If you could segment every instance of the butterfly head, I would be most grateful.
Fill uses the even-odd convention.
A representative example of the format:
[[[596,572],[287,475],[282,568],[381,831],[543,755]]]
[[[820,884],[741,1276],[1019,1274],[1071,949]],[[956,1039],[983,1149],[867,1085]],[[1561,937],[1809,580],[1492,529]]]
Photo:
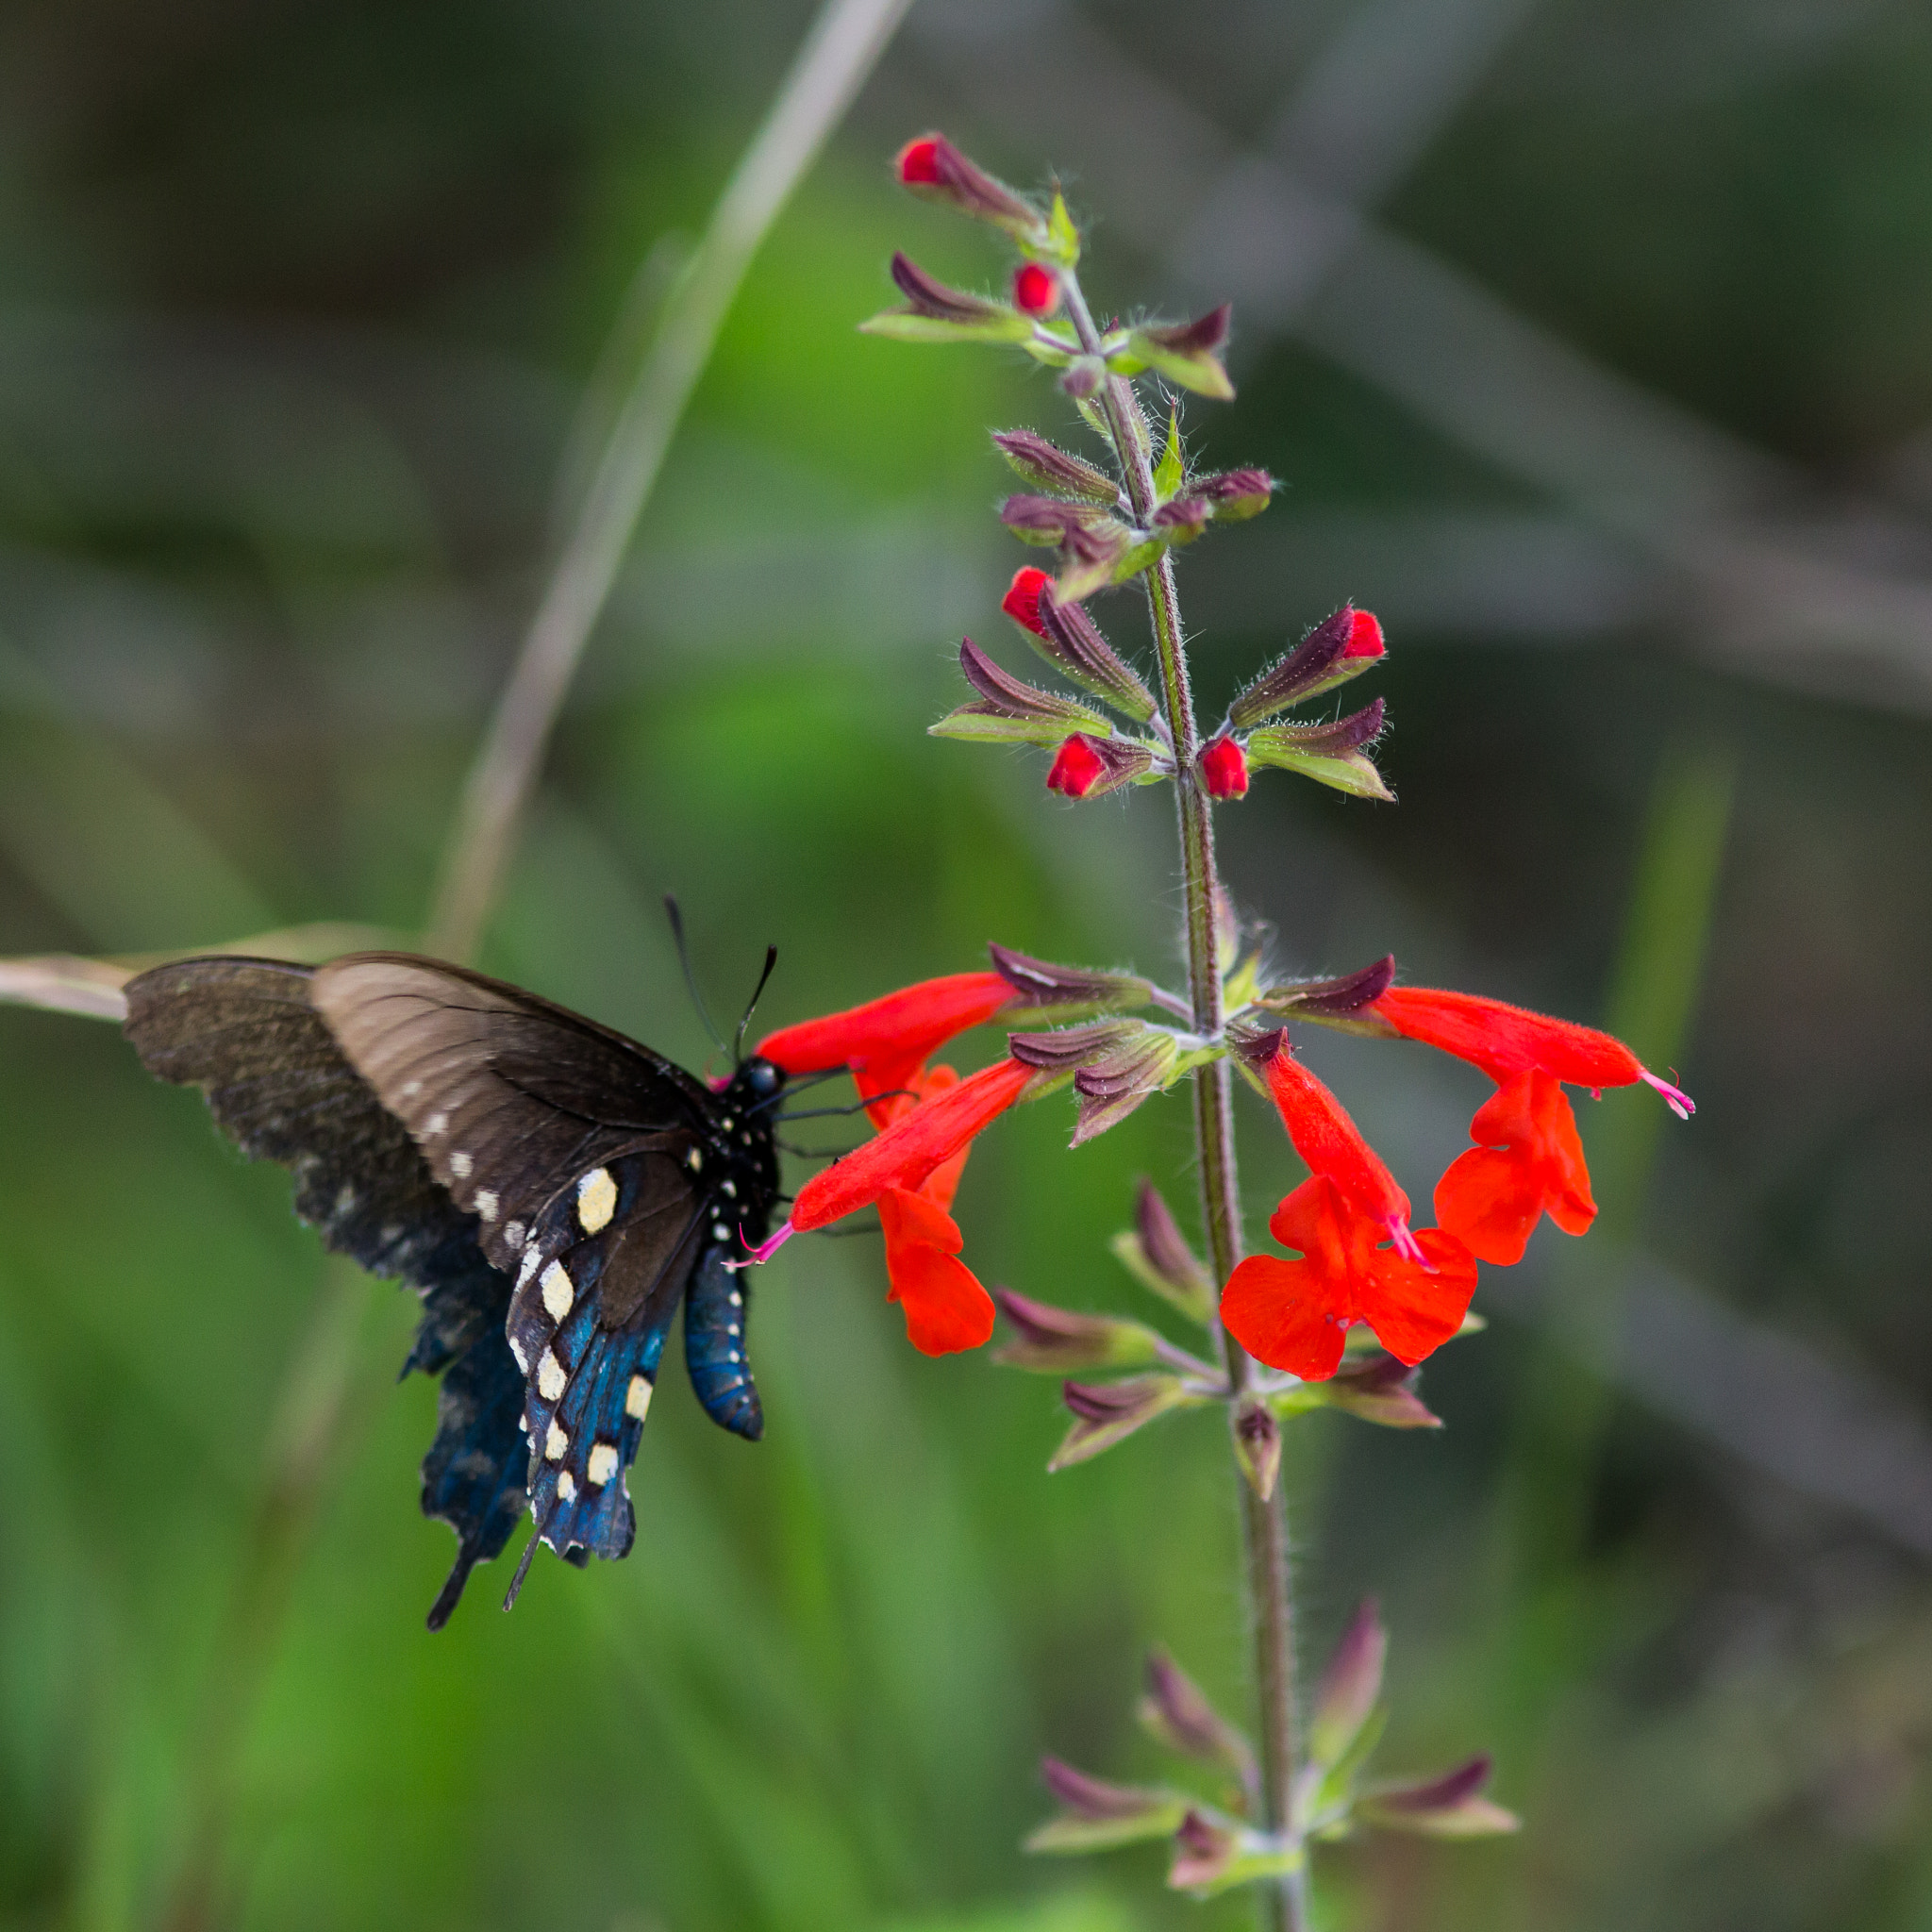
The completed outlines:
[[[776,1097],[782,1091],[787,1077],[784,1070],[762,1057],[755,1056],[741,1064],[727,1090],[741,1094],[749,1106],[758,1107]]]

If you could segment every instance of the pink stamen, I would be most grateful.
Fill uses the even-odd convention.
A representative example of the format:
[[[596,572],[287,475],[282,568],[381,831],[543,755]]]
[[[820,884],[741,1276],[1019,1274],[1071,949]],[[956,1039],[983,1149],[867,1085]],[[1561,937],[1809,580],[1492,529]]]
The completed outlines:
[[[795,1231],[789,1218],[777,1231],[758,1247],[750,1249],[745,1259],[727,1261],[723,1265],[728,1270],[738,1272],[768,1261],[791,1237]],[[744,1240],[741,1228],[740,1239]]]
[[[1398,1215],[1391,1217],[1385,1224],[1396,1252],[1405,1258],[1423,1267],[1427,1272],[1433,1273],[1424,1252],[1404,1218]]]
[[[1640,1077],[1660,1093],[1672,1109],[1681,1119],[1689,1120],[1696,1111],[1695,1104],[1686,1092],[1646,1070],[1641,1070]]]

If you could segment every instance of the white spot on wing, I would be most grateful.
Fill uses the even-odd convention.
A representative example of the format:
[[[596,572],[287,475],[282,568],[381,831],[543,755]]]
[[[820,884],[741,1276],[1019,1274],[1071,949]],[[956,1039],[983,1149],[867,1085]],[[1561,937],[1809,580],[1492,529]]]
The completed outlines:
[[[554,1421],[550,1424],[546,1438],[544,1452],[546,1459],[553,1461],[560,1461],[569,1449],[569,1435]]]
[[[547,1348],[539,1362],[537,1374],[538,1391],[545,1402],[554,1403],[559,1399],[567,1387],[568,1375],[553,1351]]]
[[[421,1092],[423,1084],[420,1079],[411,1079],[399,1090],[399,1097],[406,1101],[415,1098]]]
[[[541,1257],[541,1250],[534,1242],[525,1250],[520,1267],[517,1285],[520,1289],[525,1285],[535,1271]]]
[[[433,1138],[441,1135],[446,1131],[448,1124],[447,1113],[440,1110],[430,1115],[425,1122],[423,1130],[425,1138]]]
[[[631,1378],[626,1391],[625,1411],[629,1417],[641,1421],[647,1414],[653,1392],[653,1383],[642,1374],[634,1374]]]
[[[499,1208],[499,1196],[494,1191],[481,1190],[475,1194],[473,1205],[474,1210],[484,1222],[490,1223],[495,1220]]]
[[[616,1472],[619,1464],[619,1454],[615,1446],[607,1442],[598,1442],[593,1447],[588,1459],[587,1475],[591,1485],[600,1488],[606,1485]]]
[[[599,1167],[582,1177],[577,1184],[577,1214],[585,1233],[595,1234],[608,1224],[614,1214],[617,1203],[617,1187],[607,1168]]]
[[[520,1249],[524,1246],[525,1229],[521,1220],[513,1220],[505,1224],[504,1239],[513,1248]]]
[[[568,1314],[575,1302],[575,1291],[569,1275],[560,1263],[553,1261],[541,1275],[541,1290],[543,1304],[553,1322],[561,1323]]]
[[[564,1470],[559,1472],[557,1484],[557,1494],[561,1501],[568,1502],[575,1500],[576,1490],[575,1480],[570,1471]]]
[[[474,1164],[471,1155],[463,1151],[453,1151],[449,1157],[449,1168],[456,1178],[462,1179],[469,1177],[473,1170]]]
[[[508,1344],[521,1373],[527,1376],[529,1370],[527,1356],[520,1340],[514,1336],[509,1336]]]

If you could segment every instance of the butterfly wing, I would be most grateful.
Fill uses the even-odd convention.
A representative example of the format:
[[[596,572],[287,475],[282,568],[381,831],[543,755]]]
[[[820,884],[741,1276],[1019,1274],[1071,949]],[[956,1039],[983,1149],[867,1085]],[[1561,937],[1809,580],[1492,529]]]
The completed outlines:
[[[613,1558],[629,1550],[635,1524],[624,1475],[635,1457],[671,1321],[702,1257],[732,1240],[736,1224],[714,1218],[712,1205],[730,1177],[720,1161],[720,1101],[697,1080],[641,1046],[513,987],[456,968],[402,955],[355,955],[319,970],[313,999],[346,1056],[409,1131],[439,1181],[479,1218],[485,1253],[517,1276],[507,1329],[525,1382],[524,1415],[529,1440],[528,1494],[540,1539],[563,1555],[581,1548]]]
[[[520,1430],[522,1378],[503,1334],[512,1286],[478,1248],[478,1221],[449,1198],[401,1124],[351,1065],[311,1002],[312,969],[280,962],[222,957],[175,961],[129,981],[125,1032],[149,1071],[168,1081],[201,1088],[219,1124],[251,1158],[274,1159],[292,1170],[297,1215],[316,1227],[325,1244],[378,1274],[400,1277],[423,1295],[425,1315],[406,1368],[441,1374],[438,1433],[423,1467],[423,1511],[452,1525],[458,1539],[458,1557],[429,1620],[435,1628],[446,1620],[474,1564],[499,1555],[525,1506],[528,1454]]]

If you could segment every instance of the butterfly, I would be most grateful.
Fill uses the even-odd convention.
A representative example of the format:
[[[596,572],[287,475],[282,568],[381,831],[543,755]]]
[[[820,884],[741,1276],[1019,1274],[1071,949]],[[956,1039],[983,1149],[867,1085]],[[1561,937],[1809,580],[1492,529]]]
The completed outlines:
[[[731,1259],[763,1240],[779,1187],[773,1110],[786,1081],[779,1067],[754,1056],[714,1088],[638,1042],[515,986],[427,957],[361,952],[315,967],[229,956],[186,958],[129,980],[125,1032],[150,1073],[203,1091],[218,1124],[252,1158],[270,1158],[293,1171],[295,1209],[330,1248],[417,1290],[425,1311],[405,1370],[441,1375],[437,1434],[423,1465],[422,1510],[456,1530],[458,1555],[427,1620],[438,1630],[455,1609],[472,1568],[499,1555],[526,1507],[536,1524],[505,1603],[513,1604],[540,1541],[575,1564],[627,1554],[636,1529],[627,1483],[673,1320],[683,1307],[685,1361],[699,1402],[721,1427],[756,1441],[763,1417],[745,1350],[746,1289]]]

